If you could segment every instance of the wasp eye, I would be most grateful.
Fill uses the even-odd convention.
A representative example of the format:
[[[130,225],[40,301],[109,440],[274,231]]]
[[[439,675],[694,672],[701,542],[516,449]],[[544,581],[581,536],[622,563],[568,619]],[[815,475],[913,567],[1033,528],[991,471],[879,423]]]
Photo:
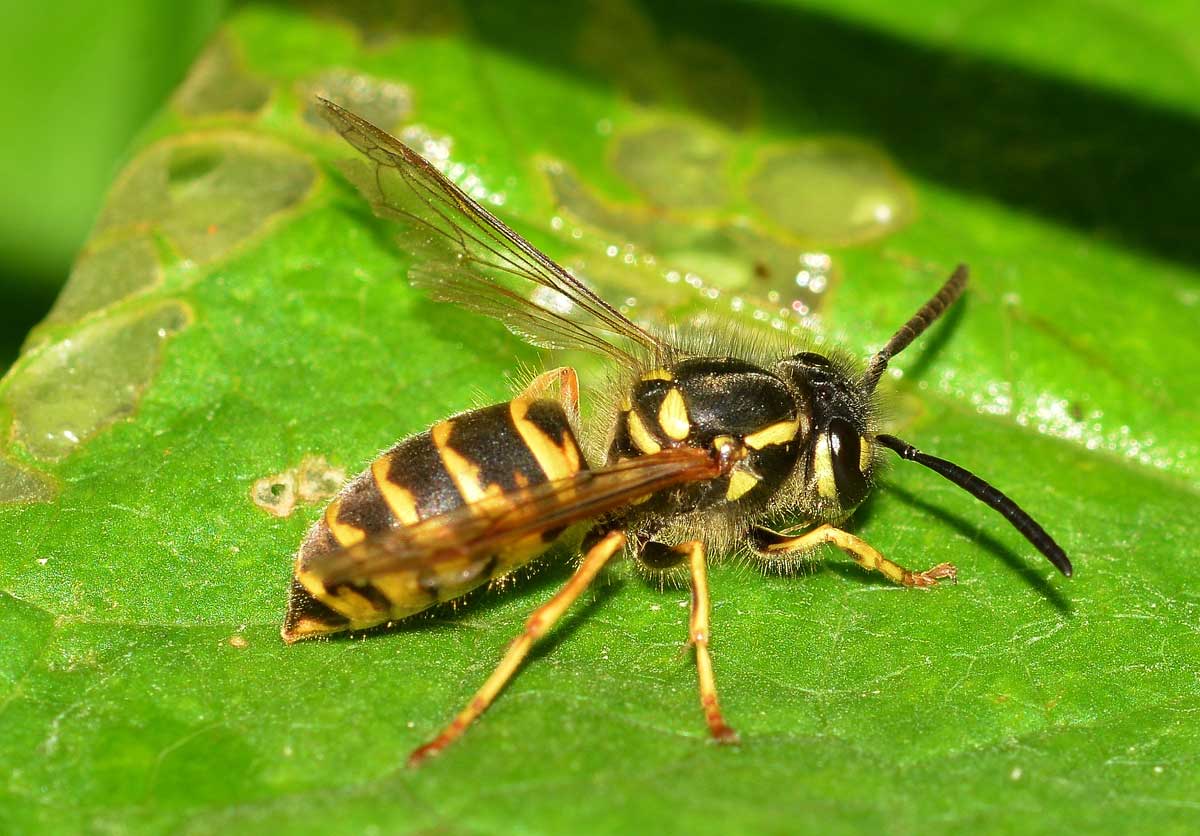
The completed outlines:
[[[864,472],[864,460],[861,434],[849,422],[841,418],[834,418],[829,423],[826,435],[828,439],[831,467],[837,491],[838,500],[843,507],[850,507],[859,503],[865,496],[869,488],[867,476]]]
[[[808,366],[824,368],[828,368],[833,365],[828,358],[822,355],[812,352],[802,352],[792,356],[792,360]]]

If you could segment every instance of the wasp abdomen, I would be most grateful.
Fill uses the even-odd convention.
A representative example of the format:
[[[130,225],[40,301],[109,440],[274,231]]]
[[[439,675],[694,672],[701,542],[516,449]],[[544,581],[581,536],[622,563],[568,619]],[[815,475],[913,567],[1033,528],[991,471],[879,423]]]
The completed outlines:
[[[570,476],[588,467],[566,414],[557,401],[518,399],[468,412],[434,425],[430,430],[400,441],[345,486],[310,530],[297,555],[292,590],[282,635],[288,640],[368,627],[417,613],[441,601],[452,600],[534,558],[552,543],[558,531],[534,537],[484,558],[418,563],[362,583],[327,588],[312,569],[324,556],[394,528],[406,526],[487,500],[491,507],[519,489]]]

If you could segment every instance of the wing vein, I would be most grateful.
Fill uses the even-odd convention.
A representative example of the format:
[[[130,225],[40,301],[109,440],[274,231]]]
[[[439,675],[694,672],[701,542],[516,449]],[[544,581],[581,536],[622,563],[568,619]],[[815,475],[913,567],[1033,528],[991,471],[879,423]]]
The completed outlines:
[[[554,347],[578,347],[629,362],[634,356],[618,342],[628,342],[657,358],[669,353],[669,346],[637,325],[588,288],[586,284],[516,233],[414,150],[358,116],[322,98],[325,117],[338,132],[367,158],[363,165],[343,167],[346,176],[360,188],[378,215],[399,221],[416,235],[404,242],[413,246],[414,267],[409,273],[415,284],[434,290],[434,296],[497,318],[533,344]],[[567,313],[552,311],[532,300],[527,289],[517,291],[513,283],[543,287],[563,296],[572,305]]]

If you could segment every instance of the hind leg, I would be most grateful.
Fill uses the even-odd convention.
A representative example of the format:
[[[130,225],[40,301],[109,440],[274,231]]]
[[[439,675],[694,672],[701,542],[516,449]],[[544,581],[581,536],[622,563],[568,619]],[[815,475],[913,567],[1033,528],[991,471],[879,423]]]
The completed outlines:
[[[622,532],[615,530],[591,547],[573,576],[550,600],[535,610],[527,620],[523,631],[512,643],[491,675],[468,703],[434,739],[415,750],[409,757],[408,766],[417,766],[428,757],[436,755],[461,736],[475,719],[481,715],[515,674],[535,642],[549,631],[613,556],[623,548],[626,538]]]
[[[559,367],[539,374],[530,382],[518,397],[525,400],[535,400],[543,396],[548,389],[557,384],[559,393],[559,401],[571,419],[576,420],[579,415],[579,385],[576,371],[570,367]]]

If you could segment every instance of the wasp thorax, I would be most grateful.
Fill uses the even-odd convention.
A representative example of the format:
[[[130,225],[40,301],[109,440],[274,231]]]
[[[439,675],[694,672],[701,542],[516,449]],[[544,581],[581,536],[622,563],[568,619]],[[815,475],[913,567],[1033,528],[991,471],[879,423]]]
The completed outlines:
[[[810,417],[812,429],[806,450],[802,451],[802,458],[807,462],[803,480],[810,494],[815,493],[819,504],[838,509],[852,509],[864,499],[870,487],[872,464],[872,448],[866,425],[870,409],[870,398],[856,378],[851,378],[825,356],[810,352],[803,352],[781,361],[776,367],[782,377],[797,389],[804,410]]]
[[[654,453],[670,447],[685,446],[719,450],[737,447],[739,459],[727,476],[674,490],[662,511],[685,512],[736,501],[748,508],[762,507],[794,471],[798,454],[807,440],[809,423],[791,386],[772,372],[747,362],[731,358],[694,358],[643,373],[623,403],[609,457],[613,461]]]

